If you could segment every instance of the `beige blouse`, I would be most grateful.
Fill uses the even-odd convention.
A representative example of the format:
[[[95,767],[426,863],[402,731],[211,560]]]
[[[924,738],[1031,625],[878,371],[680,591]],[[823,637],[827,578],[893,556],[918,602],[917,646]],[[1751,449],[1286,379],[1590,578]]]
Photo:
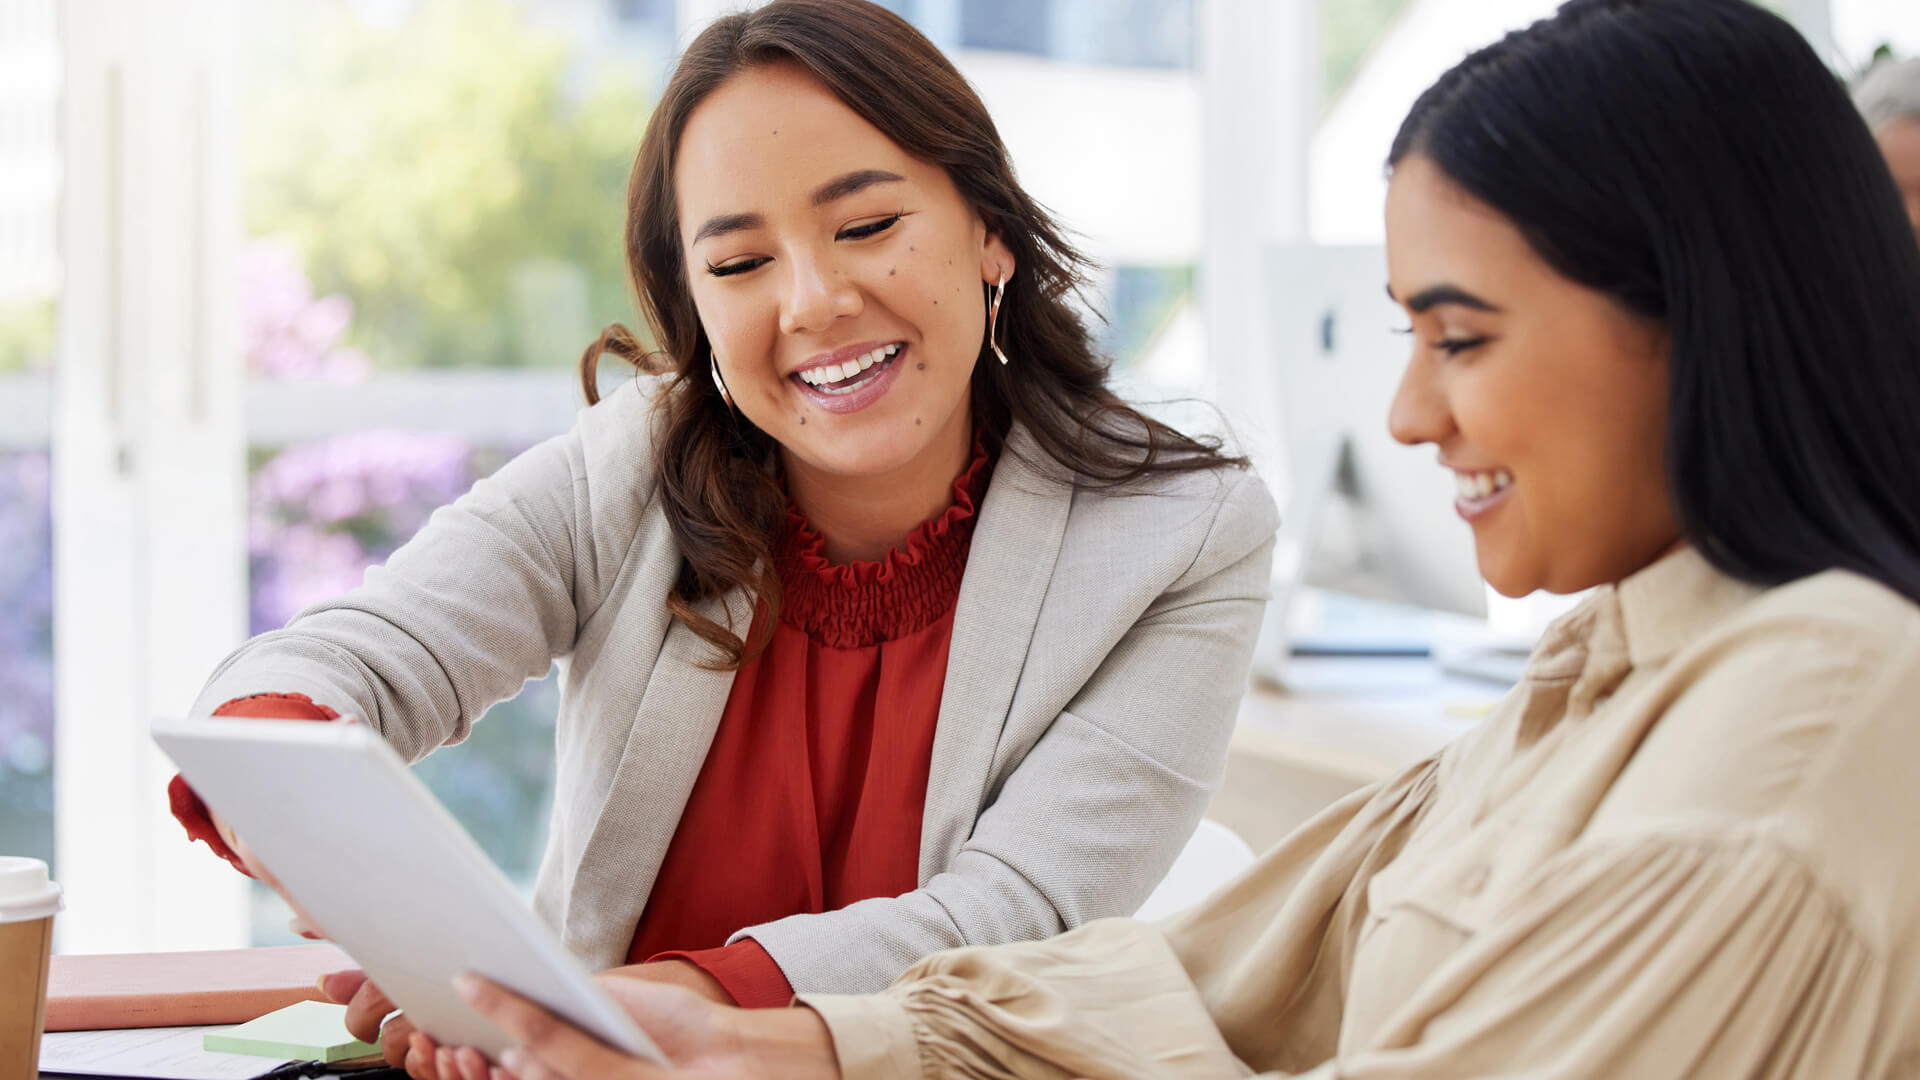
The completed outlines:
[[[803,996],[827,1021],[847,1077],[1344,1077],[1888,1077],[1920,1074],[1920,607],[1852,573],[1830,572],[1764,592],[1729,579],[1684,549],[1616,586],[1600,589],[1547,633],[1522,681],[1483,726],[1426,760],[1327,809],[1206,904],[1159,925],[1110,918],[1049,941],[941,953],[918,963],[882,996]]]

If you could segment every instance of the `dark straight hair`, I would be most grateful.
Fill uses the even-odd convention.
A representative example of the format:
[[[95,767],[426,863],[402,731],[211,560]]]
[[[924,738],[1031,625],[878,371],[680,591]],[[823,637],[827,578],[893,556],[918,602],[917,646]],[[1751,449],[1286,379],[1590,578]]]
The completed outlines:
[[[1672,350],[1666,481],[1684,535],[1714,566],[1739,579],[1773,585],[1836,567],[1858,572],[1920,602],[1920,254],[1889,170],[1841,84],[1788,22],[1743,0],[1571,0],[1554,15],[1466,58],[1419,98],[1393,142],[1389,168],[1416,153],[1517,226],[1540,256],[1562,275],[1668,325]]]
[[[624,325],[609,326],[581,358],[580,377],[587,400],[597,401],[597,362],[603,351],[675,376],[660,400],[659,483],[663,507],[684,561],[667,607],[718,651],[720,668],[738,666],[765,645],[781,600],[771,547],[785,514],[786,496],[770,467],[775,441],[733,413],[707,375],[710,347],[688,288],[673,178],[678,141],[692,111],[725,81],[761,65],[796,64],[909,154],[943,167],[970,207],[1014,254],[1018,271],[1007,281],[998,332],[1012,363],[1002,366],[983,337],[971,380],[972,408],[990,447],[998,451],[1015,422],[1028,430],[1041,454],[1091,486],[1112,487],[1155,474],[1247,466],[1212,437],[1191,437],[1133,408],[1108,388],[1109,361],[1098,353],[1072,302],[1089,265],[1050,214],[1021,187],[994,123],[970,85],[938,48],[898,15],[865,0],[778,0],[715,20],[687,46],[662,93],[636,157],[629,185],[625,252],[641,310],[655,341],[651,352]],[[755,640],[699,614],[694,605],[738,587],[748,588],[768,611]]]

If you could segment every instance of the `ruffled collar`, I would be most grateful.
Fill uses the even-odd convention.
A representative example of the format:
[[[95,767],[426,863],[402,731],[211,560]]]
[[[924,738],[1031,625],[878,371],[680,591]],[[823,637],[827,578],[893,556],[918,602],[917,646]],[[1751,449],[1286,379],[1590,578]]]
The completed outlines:
[[[835,565],[824,557],[824,540],[790,500],[776,559],[783,587],[780,621],[801,630],[819,644],[842,649],[860,648],[903,637],[934,623],[953,609],[964,571],[977,511],[991,477],[991,456],[982,433],[976,433],[971,461],[952,484],[952,502],[944,512],[918,525],[902,544],[880,559]]]

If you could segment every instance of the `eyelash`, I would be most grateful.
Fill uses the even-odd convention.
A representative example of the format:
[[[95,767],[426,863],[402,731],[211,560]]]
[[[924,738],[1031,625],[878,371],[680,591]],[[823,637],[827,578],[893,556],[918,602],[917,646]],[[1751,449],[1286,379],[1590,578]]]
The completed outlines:
[[[1444,352],[1450,357],[1457,357],[1466,352],[1486,344],[1489,339],[1485,336],[1467,338],[1443,339],[1430,343],[1435,348]],[[1412,327],[1394,329],[1394,333],[1410,336],[1415,333]]]
[[[904,210],[880,220],[842,230],[836,237],[837,240],[858,240],[870,238],[886,231],[899,222],[904,215]],[[763,257],[717,266],[707,263],[706,270],[711,276],[722,277],[741,273],[757,268],[768,260]]]
[[[1434,347],[1440,349],[1450,357],[1457,357],[1486,343],[1488,339],[1483,336],[1478,337],[1459,339],[1443,339],[1433,343]]]

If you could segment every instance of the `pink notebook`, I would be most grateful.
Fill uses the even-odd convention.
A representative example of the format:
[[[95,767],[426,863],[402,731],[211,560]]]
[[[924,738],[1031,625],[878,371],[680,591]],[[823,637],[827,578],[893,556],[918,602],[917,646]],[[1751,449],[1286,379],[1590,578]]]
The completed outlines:
[[[357,966],[344,952],[329,943],[222,951],[56,956],[51,961],[45,1030],[60,1031],[241,1023],[302,1000],[324,1000],[316,984],[321,976]]]

